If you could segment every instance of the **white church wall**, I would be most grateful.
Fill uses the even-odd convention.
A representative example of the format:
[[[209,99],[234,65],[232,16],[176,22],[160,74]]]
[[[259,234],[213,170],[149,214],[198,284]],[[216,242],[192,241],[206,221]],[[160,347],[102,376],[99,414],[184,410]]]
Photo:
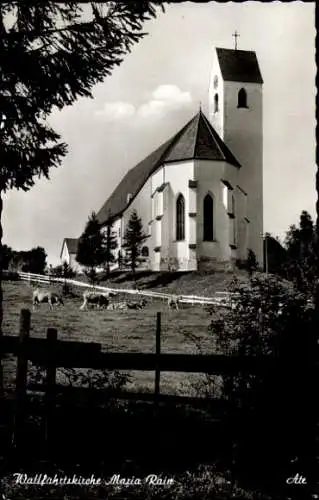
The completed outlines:
[[[155,226],[155,247],[161,247],[162,239],[162,224],[161,220],[155,220],[154,224]]]
[[[172,216],[168,222],[170,223],[170,231],[172,243],[171,246],[171,253],[178,262],[178,266],[180,270],[189,270],[189,261],[190,255],[189,251],[190,235],[190,219],[189,215],[190,209],[190,201],[194,199],[190,193],[189,180],[194,180],[194,161],[186,161],[182,162],[175,162],[170,164],[164,165],[165,182],[169,183],[170,187],[170,197],[172,208],[171,212]],[[184,196],[185,204],[185,241],[176,241],[176,204],[177,198],[180,193]]]
[[[225,169],[224,179],[230,184],[226,188],[228,197],[226,210],[229,215],[229,241],[232,246],[237,248],[231,248],[231,255],[232,259],[243,259],[242,255],[246,255],[247,251],[244,245],[246,245],[245,236],[246,221],[244,219],[246,215],[246,207],[247,197],[239,187],[240,177],[240,169],[232,165],[227,163]]]
[[[154,252],[154,254],[152,260],[152,269],[155,271],[160,271],[161,255],[161,253],[159,252]]]
[[[237,258],[240,260],[245,260],[247,257],[247,250],[248,252],[247,243],[247,224],[248,224],[246,216],[247,197],[243,191],[240,187],[236,186],[235,190],[236,202],[236,210],[235,215],[237,239]]]
[[[197,221],[196,223],[197,216],[189,216],[188,214],[189,222],[189,244],[192,245],[196,245],[197,243]]]
[[[167,185],[162,193],[162,204],[163,204],[162,208],[161,229],[162,233],[161,234],[162,239],[161,242],[161,257],[164,263],[166,262],[170,255],[170,247],[171,249],[170,241],[171,237],[170,224],[170,220],[171,212],[169,211],[170,205],[169,200],[170,202],[170,187],[171,186]]]
[[[162,166],[161,168],[154,173],[151,177],[151,190],[152,194],[160,187],[161,187],[164,182],[164,170]]]
[[[196,189],[193,188],[189,188],[189,194],[188,192],[189,200],[189,213],[196,213],[197,209],[197,198]]]
[[[223,262],[229,260],[231,255],[229,236],[229,218],[224,203],[224,185],[221,181],[225,176],[226,166],[226,162],[217,161],[197,160],[195,163],[195,175],[198,181],[197,190],[197,258],[200,260],[211,259]],[[203,208],[204,198],[208,193],[212,195],[214,206],[213,204],[214,241],[203,241],[203,232],[204,228],[203,221]]]

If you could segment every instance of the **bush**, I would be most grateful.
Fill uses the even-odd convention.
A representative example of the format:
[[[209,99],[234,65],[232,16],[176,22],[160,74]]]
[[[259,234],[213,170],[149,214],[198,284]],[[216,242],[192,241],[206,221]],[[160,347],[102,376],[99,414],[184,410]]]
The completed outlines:
[[[81,394],[79,403],[84,406],[94,404],[94,396],[98,396],[97,389],[104,389],[110,398],[105,399],[105,406],[113,407],[117,405],[116,398],[119,393],[123,390],[125,385],[131,380],[129,374],[104,369],[100,370],[65,368],[59,368],[57,371],[57,382],[70,388],[75,388],[92,389],[89,392]],[[30,383],[43,384],[46,378],[46,368],[37,365],[31,367],[29,378]],[[61,404],[67,401],[71,393],[66,394],[66,401],[63,395],[61,399]]]
[[[18,273],[13,271],[2,271],[2,280],[5,281],[16,281],[20,280],[20,277]]]
[[[304,444],[302,434],[295,433],[294,429],[306,429],[307,407],[307,387],[310,383],[309,370],[309,354],[313,337],[313,309],[306,295],[297,290],[293,284],[273,275],[265,275],[256,273],[249,283],[243,284],[235,281],[231,291],[237,293],[229,308],[215,308],[210,327],[217,349],[221,353],[243,356],[243,369],[233,374],[224,375],[223,394],[231,402],[233,409],[239,409],[233,422],[236,451],[233,459],[242,472],[257,480],[259,474],[264,480],[271,477],[273,481],[279,480],[278,475],[286,473],[296,457],[302,462],[305,458],[303,448]],[[255,365],[258,369],[268,359],[271,363],[254,373],[244,359],[248,356],[256,359]],[[302,465],[298,464],[297,470],[303,470]]]

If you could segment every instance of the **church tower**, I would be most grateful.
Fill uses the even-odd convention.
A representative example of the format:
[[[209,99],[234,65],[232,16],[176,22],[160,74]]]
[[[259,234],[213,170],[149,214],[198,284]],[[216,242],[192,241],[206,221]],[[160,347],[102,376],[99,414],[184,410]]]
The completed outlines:
[[[226,145],[236,157],[242,166],[239,175],[240,188],[247,193],[246,218],[248,233],[248,248],[253,250],[260,265],[263,266],[263,128],[262,97],[263,81],[255,52],[251,51],[238,50],[236,41],[235,49],[215,48],[213,54],[213,61],[209,92],[209,120]]]

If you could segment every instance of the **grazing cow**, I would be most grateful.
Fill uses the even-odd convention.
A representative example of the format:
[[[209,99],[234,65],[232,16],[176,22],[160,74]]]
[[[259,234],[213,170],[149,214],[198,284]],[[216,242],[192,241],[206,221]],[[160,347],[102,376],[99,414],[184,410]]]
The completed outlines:
[[[127,310],[128,308],[128,303],[124,301],[125,302],[115,302],[108,304],[107,309],[110,310]]]
[[[114,296],[116,295],[112,292],[100,293],[86,291],[86,292],[83,293],[83,303],[80,307],[81,311],[88,307],[88,305],[95,306],[98,308],[107,307],[109,304],[109,298],[111,295]]]
[[[169,298],[168,299],[168,306],[169,310],[170,310],[174,309],[179,310],[179,305],[181,297],[179,296],[173,296]]]
[[[35,310],[35,306],[40,304],[43,303],[48,303],[49,306],[52,311],[53,308],[53,304],[60,304],[64,305],[64,303],[61,296],[54,292],[47,290],[41,290],[37,287],[33,292],[32,305],[33,303],[33,310]]]
[[[128,302],[127,305],[128,309],[133,309],[137,310],[138,309],[143,309],[147,304],[147,300],[145,299],[140,300],[142,301],[136,302]]]

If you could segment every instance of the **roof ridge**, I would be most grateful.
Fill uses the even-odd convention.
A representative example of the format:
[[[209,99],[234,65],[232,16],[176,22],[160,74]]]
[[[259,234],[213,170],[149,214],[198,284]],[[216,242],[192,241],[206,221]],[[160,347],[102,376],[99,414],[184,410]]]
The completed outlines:
[[[206,117],[206,116],[203,115],[205,124],[207,127],[211,136],[217,145],[218,148],[224,159],[225,159],[225,155],[224,152],[221,147],[218,140],[217,141],[212,132],[213,130],[217,135],[219,140],[219,138],[221,139],[218,134],[213,127]]]
[[[161,160],[163,160],[165,156],[168,156],[174,146],[180,138],[184,132],[195,119],[197,117],[198,113],[196,113],[184,126],[184,127],[175,133],[175,135],[171,138],[171,142],[168,146],[166,150],[164,152],[162,158],[161,156]]]
[[[196,148],[198,139],[199,128],[199,124],[202,113],[201,109],[200,109],[196,116],[197,118],[197,124],[195,137],[194,144],[193,153],[193,157],[195,157]]]
[[[224,47],[215,47],[217,51],[218,50],[223,50],[235,52],[240,52],[257,53],[253,50],[237,49],[235,49]]]

